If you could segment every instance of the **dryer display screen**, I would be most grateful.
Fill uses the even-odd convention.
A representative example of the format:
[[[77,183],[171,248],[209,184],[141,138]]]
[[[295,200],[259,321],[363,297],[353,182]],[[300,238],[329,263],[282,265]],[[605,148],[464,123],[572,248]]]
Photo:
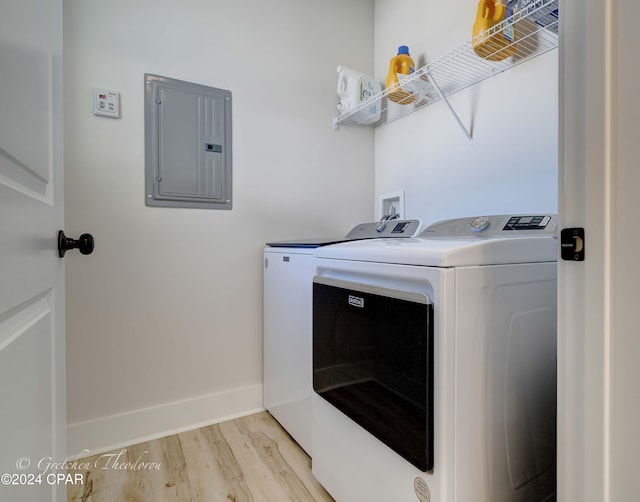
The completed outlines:
[[[541,230],[545,228],[551,220],[551,216],[515,216],[511,217],[503,229],[504,231],[515,230]]]

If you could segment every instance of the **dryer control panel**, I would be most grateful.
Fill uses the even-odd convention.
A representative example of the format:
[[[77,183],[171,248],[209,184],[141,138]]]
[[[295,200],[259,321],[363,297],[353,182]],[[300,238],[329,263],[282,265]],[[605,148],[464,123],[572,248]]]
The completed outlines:
[[[448,237],[467,237],[471,236],[486,237],[512,237],[526,235],[555,235],[557,231],[557,215],[544,214],[530,215],[501,215],[479,216],[446,220],[432,224],[422,232],[421,237]]]
[[[507,231],[514,230],[541,230],[546,228],[551,221],[552,217],[547,215],[545,216],[512,216],[503,229]]]

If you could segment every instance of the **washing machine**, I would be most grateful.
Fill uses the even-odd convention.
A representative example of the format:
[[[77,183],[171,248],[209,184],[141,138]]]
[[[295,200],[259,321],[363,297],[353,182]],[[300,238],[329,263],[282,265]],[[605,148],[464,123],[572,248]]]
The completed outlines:
[[[555,500],[556,337],[556,293],[557,219],[554,214],[482,216],[449,220],[431,225],[416,238],[357,241],[319,248],[313,258],[315,266],[313,285],[313,393],[312,402],[313,474],[338,502],[539,502]]]
[[[312,284],[314,273],[313,255],[319,248],[343,242],[375,238],[385,239],[390,238],[399,239],[411,237],[421,230],[420,220],[384,220],[358,224],[344,237],[308,238],[266,243],[263,256],[263,350],[264,406],[311,457],[312,453],[311,371],[312,295]]]

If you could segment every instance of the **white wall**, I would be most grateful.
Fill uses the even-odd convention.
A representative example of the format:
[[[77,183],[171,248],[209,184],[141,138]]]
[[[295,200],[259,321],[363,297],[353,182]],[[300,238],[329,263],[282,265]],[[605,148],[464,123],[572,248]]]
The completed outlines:
[[[467,140],[443,102],[436,103],[409,116],[377,129],[375,135],[376,195],[405,189],[406,217],[420,218],[427,224],[440,219],[478,214],[545,212],[557,212],[558,75],[556,50],[510,70],[453,96],[450,102],[467,128],[472,130],[473,147],[467,147]],[[389,59],[395,55],[399,45],[407,45],[418,67],[442,56],[470,39],[478,0],[451,0],[447,2],[432,0],[376,0],[375,21],[375,77],[383,82],[386,77]]]
[[[337,101],[335,68],[339,63],[373,72],[373,4],[370,0],[340,1],[184,0],[111,0],[108,4],[95,0],[64,0],[65,72],[66,234],[76,236],[84,231],[93,233],[97,245],[92,257],[67,256],[68,418],[70,425],[70,450],[102,448],[144,433],[150,436],[206,419],[210,421],[261,406],[262,358],[261,251],[266,240],[346,233],[355,222],[368,220],[373,212],[373,134],[370,129],[346,128],[337,133],[330,128]],[[143,74],[147,72],[226,89],[233,91],[233,211],[150,208],[144,206]],[[92,95],[94,86],[120,91],[122,119],[103,118],[92,115]]]

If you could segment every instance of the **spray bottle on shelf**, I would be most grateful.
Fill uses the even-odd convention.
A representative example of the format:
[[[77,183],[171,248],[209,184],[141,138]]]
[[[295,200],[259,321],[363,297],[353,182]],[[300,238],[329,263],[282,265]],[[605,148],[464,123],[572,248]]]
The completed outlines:
[[[507,0],[480,0],[478,6],[476,20],[473,26],[473,50],[481,57],[490,60],[496,61],[504,59],[514,54],[516,49],[515,40],[516,39],[514,25],[509,23],[501,30],[494,33],[487,33],[485,32],[502,22],[506,19],[510,19],[512,14],[511,2],[507,3]]]
[[[386,79],[386,88],[394,87],[394,89],[388,92],[387,97],[391,100],[398,103],[405,104],[412,103],[415,99],[413,93],[402,89],[401,85],[401,78],[414,72],[415,70],[415,64],[409,53],[409,48],[406,46],[399,46],[397,55],[390,60],[390,65],[388,75]]]

